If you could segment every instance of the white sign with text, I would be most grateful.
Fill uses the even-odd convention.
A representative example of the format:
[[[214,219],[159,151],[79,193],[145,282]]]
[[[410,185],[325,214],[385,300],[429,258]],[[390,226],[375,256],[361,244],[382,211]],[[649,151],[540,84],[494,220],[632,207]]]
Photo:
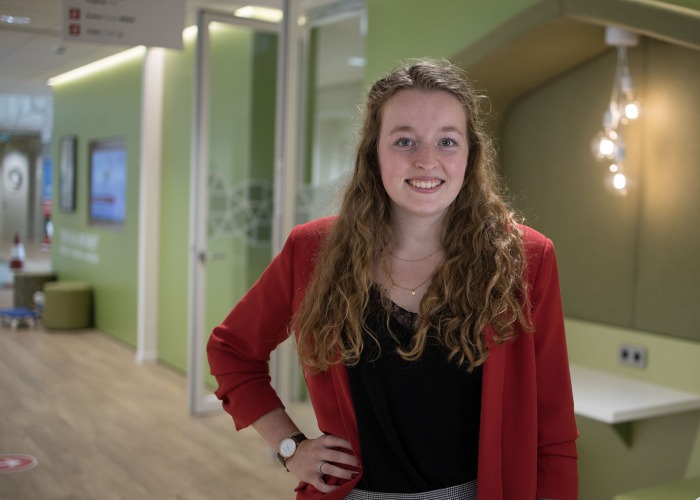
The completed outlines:
[[[178,49],[183,49],[182,33],[185,17],[185,0],[63,0],[63,38],[70,41],[80,41],[117,44],[130,46],[137,45]]]

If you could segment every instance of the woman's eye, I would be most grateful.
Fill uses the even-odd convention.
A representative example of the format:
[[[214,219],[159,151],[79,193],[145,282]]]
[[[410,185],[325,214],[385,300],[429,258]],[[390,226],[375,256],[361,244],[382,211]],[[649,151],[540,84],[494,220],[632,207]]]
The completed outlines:
[[[444,147],[448,147],[456,145],[456,141],[450,138],[445,138],[440,140],[439,144]]]
[[[414,142],[410,139],[406,138],[399,138],[395,143],[395,145],[402,147],[410,147],[413,143]]]

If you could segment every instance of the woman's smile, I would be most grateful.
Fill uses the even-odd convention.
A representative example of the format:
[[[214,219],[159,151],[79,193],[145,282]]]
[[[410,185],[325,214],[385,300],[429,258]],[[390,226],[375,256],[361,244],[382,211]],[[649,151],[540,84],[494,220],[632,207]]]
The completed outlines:
[[[406,181],[406,182],[413,187],[419,190],[424,191],[431,191],[441,185],[444,181],[437,179],[426,180],[424,179],[410,179]]]

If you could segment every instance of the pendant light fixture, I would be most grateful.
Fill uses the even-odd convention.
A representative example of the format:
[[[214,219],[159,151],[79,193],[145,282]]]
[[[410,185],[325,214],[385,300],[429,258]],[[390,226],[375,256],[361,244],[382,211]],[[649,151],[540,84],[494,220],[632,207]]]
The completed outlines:
[[[629,70],[627,56],[627,49],[638,45],[638,35],[618,27],[608,26],[605,32],[606,45],[617,48],[617,62],[609,105],[603,116],[602,129],[594,138],[592,144],[592,151],[595,158],[606,163],[608,167],[608,175],[611,176],[612,185],[616,193],[623,195],[627,194],[627,180],[625,172],[625,150],[621,131],[622,127],[640,116],[641,110],[640,104],[635,95],[631,76]]]

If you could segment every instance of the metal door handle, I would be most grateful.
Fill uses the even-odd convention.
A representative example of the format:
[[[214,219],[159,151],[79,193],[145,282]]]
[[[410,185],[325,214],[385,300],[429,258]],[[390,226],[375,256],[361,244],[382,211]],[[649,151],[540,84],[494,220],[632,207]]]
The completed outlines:
[[[225,260],[227,256],[225,253],[219,252],[200,251],[198,255],[200,262],[204,263],[204,262],[220,260]]]

